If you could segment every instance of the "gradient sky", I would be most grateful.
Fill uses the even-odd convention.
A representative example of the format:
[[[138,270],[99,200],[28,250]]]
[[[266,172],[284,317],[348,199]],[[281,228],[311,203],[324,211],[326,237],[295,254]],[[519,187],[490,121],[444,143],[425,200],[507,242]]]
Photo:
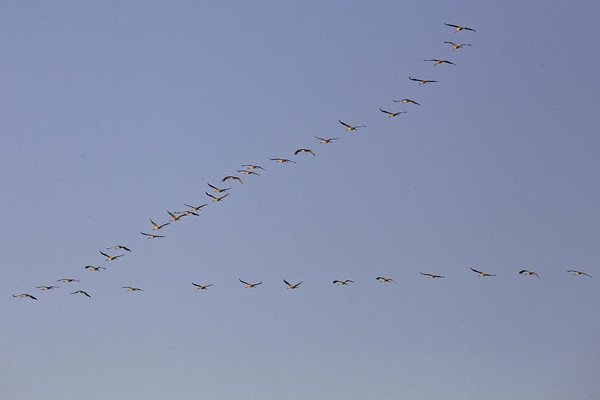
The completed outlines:
[[[3,217],[0,315],[0,395],[14,400],[187,399],[489,399],[600,399],[600,276],[599,103],[600,81],[597,26],[600,4],[592,1],[437,1],[321,1],[201,2],[110,1],[0,2],[0,130],[0,161]],[[163,229],[166,239],[146,240],[138,232],[151,230],[148,218],[166,223],[168,210],[182,210],[184,203],[206,203],[207,181],[215,184],[247,162],[263,165],[262,177],[245,177],[224,201]],[[98,251],[115,244],[126,244],[134,252],[107,264]],[[35,289],[65,276],[82,280],[49,293]],[[453,32],[444,22],[473,26],[478,32]],[[368,127],[345,133],[337,119]],[[445,40],[472,43],[472,47],[451,51]],[[433,67],[428,58],[448,58],[457,64]],[[297,291],[286,290],[281,279],[304,282]],[[244,289],[237,278],[264,283],[254,290]],[[377,275],[391,276],[397,283],[382,286],[374,280]],[[298,164],[280,165],[268,160],[275,157],[293,158]],[[341,138],[332,145],[320,145],[313,136]],[[190,281],[215,284],[207,291],[195,291]],[[479,279],[470,267],[494,273],[497,277]],[[311,147],[318,156],[292,154],[298,147]],[[404,97],[415,98],[421,107],[391,102]],[[353,279],[355,284],[343,287],[332,286],[333,279]],[[420,87],[407,76],[439,80]],[[566,269],[586,270],[593,278],[571,276]],[[538,271],[540,279],[518,275],[522,268]],[[388,119],[378,108],[409,113]],[[108,268],[95,274],[82,268],[90,263]],[[447,279],[427,280],[419,272],[443,274]],[[90,292],[92,299],[68,294],[78,288]],[[39,301],[11,297],[24,292],[37,296]],[[145,292],[126,293],[124,285],[140,286]]]

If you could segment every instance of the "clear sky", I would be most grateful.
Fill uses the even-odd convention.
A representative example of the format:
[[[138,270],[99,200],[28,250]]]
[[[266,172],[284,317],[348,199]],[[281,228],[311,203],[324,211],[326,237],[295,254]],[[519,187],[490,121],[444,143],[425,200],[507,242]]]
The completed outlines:
[[[600,274],[599,105],[598,2],[590,1],[436,1],[231,1],[197,2],[107,1],[0,1],[0,161],[3,217],[0,292],[0,397],[13,400],[303,399],[575,399],[600,399]],[[263,166],[262,177],[242,176],[244,183],[225,182],[233,188],[229,197],[158,231],[167,237],[148,241],[139,232],[152,230],[148,218],[164,224],[170,212],[206,202],[207,181],[216,184],[248,162]],[[106,262],[99,251],[120,243],[133,251],[116,261]],[[67,276],[81,280],[45,293],[35,288]],[[443,23],[464,24],[478,31],[455,33]],[[346,133],[337,120],[368,127]],[[264,282],[255,289],[245,289],[237,279]],[[454,52],[444,40],[473,44]],[[570,276],[566,269],[584,270],[594,278]],[[287,290],[281,279],[304,283],[296,290]],[[431,65],[430,58],[449,59],[457,65]],[[319,144],[315,136],[341,138],[330,145]],[[288,157],[298,164],[276,164],[268,158]],[[421,87],[408,76],[439,81]],[[518,275],[520,269],[536,270],[540,278]],[[471,267],[497,275],[479,279]],[[191,282],[215,285],[204,291],[195,290]],[[392,102],[404,98],[414,98],[421,106]],[[107,267],[96,273],[84,270],[85,264]],[[378,275],[390,276],[396,283],[378,284]],[[420,272],[444,275],[446,279],[425,279]],[[334,279],[352,279],[355,284],[334,286]],[[389,119],[380,109],[407,113]],[[300,147],[310,148],[317,154],[292,154]],[[122,286],[139,286],[144,292],[128,293]],[[38,301],[11,297],[30,292]],[[69,292],[87,290],[91,298]]]

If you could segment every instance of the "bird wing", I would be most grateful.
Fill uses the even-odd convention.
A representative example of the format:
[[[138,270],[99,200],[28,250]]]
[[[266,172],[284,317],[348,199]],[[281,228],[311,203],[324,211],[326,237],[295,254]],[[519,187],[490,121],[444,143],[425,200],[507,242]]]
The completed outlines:
[[[352,128],[352,126],[340,120],[339,121],[338,119],[339,123],[348,128]]]

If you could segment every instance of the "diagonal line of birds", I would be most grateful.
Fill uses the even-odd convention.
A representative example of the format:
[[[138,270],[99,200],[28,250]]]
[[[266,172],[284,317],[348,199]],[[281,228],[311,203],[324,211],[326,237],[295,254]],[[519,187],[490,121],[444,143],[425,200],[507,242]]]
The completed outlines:
[[[198,217],[200,212],[210,203],[199,202],[199,204],[183,204],[188,209],[181,211],[165,211],[169,218],[165,221],[156,222],[149,217],[150,226],[138,232],[148,240],[167,238],[166,234],[155,233],[190,216]],[[220,187],[211,183],[207,183],[205,202],[220,203],[228,197],[234,187]],[[133,252],[128,246],[117,244],[99,251],[106,263],[112,263]],[[237,174],[244,175],[244,179],[260,178],[267,168],[257,164],[240,164],[241,169],[236,170]],[[349,122],[338,119],[341,128],[348,133],[356,133],[360,130],[368,127],[363,124],[355,124],[355,121]],[[456,65],[453,61],[442,58],[430,58],[422,60],[436,67],[444,65],[455,67]],[[220,180],[220,184],[245,185],[241,177],[236,175],[225,175]],[[317,157],[317,152],[307,147],[301,147],[290,153],[299,158],[308,156]],[[322,137],[314,136],[316,145],[330,145],[339,140],[345,140],[338,137]],[[452,41],[443,41],[444,45],[449,45],[451,52],[473,46],[471,44]],[[415,82],[420,86],[438,83],[436,79],[408,76],[409,80]],[[477,32],[472,28],[455,24],[445,23],[454,33],[469,32]],[[269,158],[269,162],[275,164],[298,164],[298,161],[283,157]],[[248,289],[255,289],[262,285],[262,281],[249,281],[238,278],[241,285]],[[385,110],[380,107],[379,111],[390,119],[409,112],[405,110],[395,111]],[[69,277],[57,279],[55,283],[59,283],[63,285],[72,285],[81,283],[79,279]],[[34,286],[40,292],[53,292],[61,286],[50,284]],[[481,278],[493,278],[497,275],[474,268],[469,268],[475,275]],[[391,102],[412,106],[422,106],[415,99],[403,98]],[[438,279],[444,280],[446,276],[430,272],[418,272],[422,277],[433,280]],[[535,277],[540,279],[540,273],[526,269],[522,269],[517,273],[524,277]],[[93,273],[99,273],[108,269],[104,266],[84,265],[84,269]],[[374,281],[384,285],[397,282],[393,278],[384,276],[377,276]],[[215,284],[206,284],[198,283],[191,281],[192,288],[201,291],[206,291]],[[290,290],[297,290],[304,281],[293,283],[283,279],[283,286]],[[591,274],[575,269],[565,270],[573,276],[591,278]],[[348,286],[355,283],[350,279],[335,279],[332,283],[336,286]],[[34,300],[39,299],[30,293],[11,294],[15,298]],[[142,288],[129,285],[125,285],[121,288],[130,293],[144,292]],[[68,293],[92,298],[91,294],[84,290],[78,289]]]

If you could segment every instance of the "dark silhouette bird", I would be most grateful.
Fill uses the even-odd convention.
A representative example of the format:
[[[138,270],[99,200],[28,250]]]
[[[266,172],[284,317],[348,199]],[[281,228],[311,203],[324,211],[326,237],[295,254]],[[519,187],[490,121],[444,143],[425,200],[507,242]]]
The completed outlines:
[[[361,125],[353,126],[344,122],[340,120],[338,120],[340,124],[342,124],[345,128],[346,131],[352,131],[356,130],[360,128],[366,127],[365,125]]]
[[[541,277],[536,272],[532,271],[529,271],[524,269],[520,271],[519,270],[519,274],[527,276],[535,276],[539,278]]]
[[[419,273],[429,279],[441,278],[445,278],[445,276],[438,275],[429,273],[423,273],[421,272]]]
[[[225,192],[229,190],[231,190],[231,188],[219,188],[215,186],[210,184],[211,183],[207,183],[208,186],[213,189],[214,192],[219,194]]]
[[[128,292],[132,292],[143,291],[143,289],[135,287],[127,286],[122,287],[126,289],[127,289]]]
[[[294,155],[297,155],[301,153],[307,153],[311,154],[316,157],[316,155],[311,149],[303,148],[299,148],[301,149],[297,149],[294,153]]]
[[[152,230],[159,230],[166,226],[170,224],[170,222],[167,222],[163,224],[159,224],[155,223],[152,219],[149,219],[151,223],[153,226]]]
[[[192,282],[191,283],[197,288],[195,289],[202,290],[206,290],[210,287],[214,285],[212,284],[203,285]]]
[[[440,64],[445,64],[454,65],[456,64],[452,62],[447,60],[439,59],[426,59],[423,61],[430,62],[434,62],[434,64],[432,65],[436,66]]]
[[[249,283],[238,278],[241,283],[243,283],[246,288],[254,288],[259,285],[262,284],[262,281],[260,281],[256,283]]]
[[[86,291],[80,290],[78,290],[74,292],[70,292],[70,294],[81,294],[87,296],[88,298],[92,298],[91,297]]]
[[[406,111],[394,112],[386,111],[380,108],[380,110],[381,112],[387,114],[389,118],[394,117],[395,117],[401,114],[403,114],[407,113]]]
[[[270,158],[270,160],[280,163],[295,163],[297,162],[288,159],[282,158]]]
[[[473,268],[470,269],[481,277],[492,277],[497,275],[487,273],[477,270]]]
[[[475,29],[464,26],[463,26],[452,24],[445,23],[445,25],[454,28],[455,33],[456,32],[459,32],[463,30],[476,32],[476,30]]]
[[[240,177],[229,175],[230,176],[226,176],[220,180],[223,182],[230,180],[235,180],[242,184],[243,184],[243,182]]]
[[[132,251],[127,247],[122,245],[114,245],[116,246],[112,246],[105,249],[108,250],[124,250],[130,252]]]
[[[338,140],[340,139],[336,137],[332,138],[323,138],[314,136],[320,141],[321,144],[329,144],[336,140]]]
[[[379,276],[375,279],[379,282],[384,283],[389,283],[396,282],[391,278],[381,276]]]
[[[294,284],[289,283],[289,282],[284,279],[283,280],[283,281],[286,285],[288,289],[297,289],[302,283],[302,281],[298,283]]]
[[[204,193],[211,198],[213,202],[219,202],[221,201],[229,195],[229,193],[227,193],[220,197],[214,196],[210,194],[207,192]]]
[[[405,104],[410,103],[415,105],[419,105],[420,107],[420,103],[417,102],[411,99],[405,98],[404,99],[398,100],[393,100],[393,102],[397,102]]]
[[[568,270],[566,271],[572,273],[573,276],[586,276],[591,278],[592,276],[584,272],[575,270]]]
[[[14,295],[14,294],[11,296],[21,298],[26,298],[34,300],[38,300],[37,298],[30,294],[26,293],[20,293],[22,294]]]
[[[106,261],[113,261],[118,259],[119,258],[124,256],[124,254],[116,255],[110,255],[101,251],[100,250],[100,254],[104,256],[106,259]]]
[[[342,286],[348,285],[350,283],[354,283],[354,281],[347,279],[343,280],[334,280],[333,283],[334,284]]]
[[[62,278],[56,281],[58,282],[68,284],[68,283],[77,282],[81,282],[77,279],[69,278]]]
[[[145,233],[140,231],[141,234],[147,237],[147,239],[154,239],[159,238],[163,238],[166,236],[153,234]]]
[[[106,270],[106,268],[104,267],[90,265],[86,265],[84,268],[90,271],[94,272],[98,272],[102,270]]]
[[[410,80],[414,81],[419,82],[419,85],[429,84],[430,83],[434,83],[438,81],[434,80],[431,80],[421,79],[409,77]]]
[[[461,48],[465,46],[471,46],[471,44],[467,43],[455,43],[451,41],[446,41],[443,43],[449,44],[452,46],[452,50],[456,50]]]
[[[51,285],[47,286],[36,286],[36,288],[42,290],[42,291],[46,291],[55,289],[59,288],[59,286]]]

